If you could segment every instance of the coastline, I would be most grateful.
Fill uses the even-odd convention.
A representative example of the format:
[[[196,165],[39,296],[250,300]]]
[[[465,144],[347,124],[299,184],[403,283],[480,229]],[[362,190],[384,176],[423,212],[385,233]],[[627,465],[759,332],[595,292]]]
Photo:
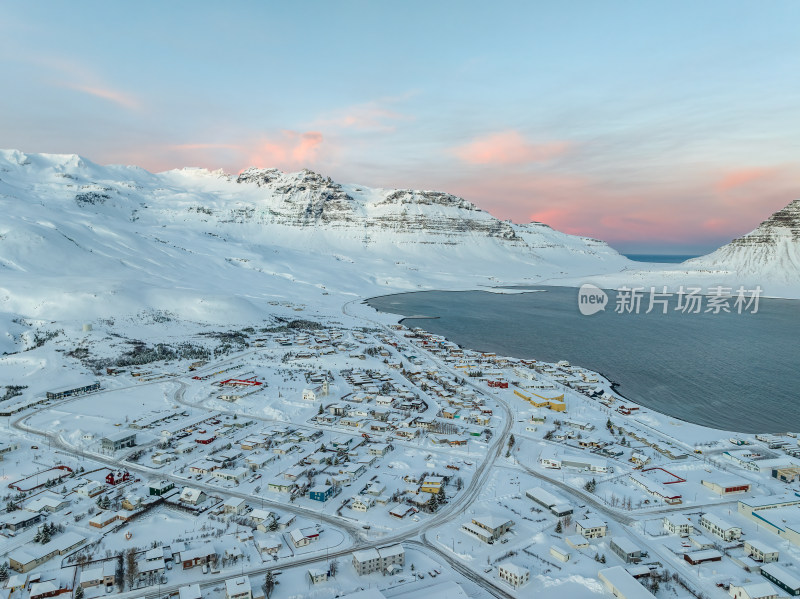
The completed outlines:
[[[576,362],[574,365],[594,374],[606,381],[609,391],[621,401],[640,408],[639,416],[655,417],[662,424],[679,422],[683,426],[697,429],[697,433],[701,431],[712,434],[729,436],[767,434],[764,430],[742,431],[726,428],[709,426],[667,413],[641,403],[620,392],[621,384],[605,374],[603,371],[586,367]],[[453,293],[469,291],[487,291],[483,289],[455,290],[442,289],[440,290],[431,290],[404,292],[371,297],[363,299],[360,303],[366,306],[374,315],[389,319],[398,324],[411,328],[406,322],[411,320],[438,319],[438,316],[420,318],[414,315],[406,316],[395,312],[378,310],[369,304],[370,300],[414,293],[436,292]],[[457,343],[445,335],[439,334],[449,341],[456,344],[459,348],[478,352],[491,351],[486,349],[468,346],[462,343]],[[535,356],[523,356],[508,354],[504,354],[504,357],[515,359],[529,359],[540,360]],[[561,287],[574,288],[570,285],[562,285]],[[542,361],[548,364],[552,362]],[[647,426],[651,426],[643,422]]]

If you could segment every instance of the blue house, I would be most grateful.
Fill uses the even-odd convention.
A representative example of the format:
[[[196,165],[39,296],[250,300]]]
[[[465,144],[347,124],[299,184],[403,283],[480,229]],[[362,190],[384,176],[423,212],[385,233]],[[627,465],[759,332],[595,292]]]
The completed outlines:
[[[330,485],[317,485],[309,490],[309,498],[316,501],[325,502],[332,496],[333,492],[333,487]]]

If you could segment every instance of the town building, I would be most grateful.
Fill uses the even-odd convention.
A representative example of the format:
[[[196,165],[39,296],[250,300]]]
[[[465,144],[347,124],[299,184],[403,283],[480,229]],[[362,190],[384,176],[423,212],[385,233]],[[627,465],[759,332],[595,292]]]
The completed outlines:
[[[560,561],[565,562],[569,561],[572,555],[564,548],[558,545],[551,545],[549,549],[550,555]]]
[[[513,526],[514,522],[505,518],[492,515],[485,515],[472,518],[471,522],[462,524],[462,529],[476,536],[486,543],[492,543],[499,538]]]
[[[766,563],[777,562],[779,558],[779,551],[773,547],[756,540],[746,540],[744,543],[744,550],[747,555],[760,562]]]
[[[121,430],[109,434],[101,438],[101,447],[102,451],[110,453],[120,450],[120,449],[134,447],[136,444],[136,433],[133,433],[127,430]]]
[[[334,489],[332,485],[318,485],[313,487],[308,491],[308,495],[311,500],[323,502],[327,501],[333,494]]]
[[[188,549],[184,549],[180,551],[178,561],[182,564],[182,568],[185,570],[217,561],[218,556],[212,544],[207,542],[194,548]]]
[[[85,543],[86,538],[73,532],[69,532],[58,535],[48,543],[42,544],[29,543],[8,553],[9,568],[21,573],[25,573],[46,562],[57,555],[63,555],[70,552]]]
[[[788,466],[784,467],[773,468],[771,473],[772,477],[783,482],[790,483],[797,481],[800,476],[800,467],[796,466]]]
[[[187,504],[196,506],[202,503],[207,499],[207,495],[201,490],[189,487],[184,487],[179,498],[180,502]]]
[[[319,534],[315,528],[306,528],[302,529],[296,528],[290,531],[289,535],[296,549],[297,548],[306,546],[319,540]]]
[[[270,537],[256,539],[255,544],[259,551],[263,555],[277,555],[280,550],[283,546],[283,544],[279,537],[275,536],[268,536]]]
[[[353,553],[352,563],[357,574],[362,575],[378,572],[387,573],[401,570],[405,564],[405,553],[402,544],[397,544],[381,548],[361,550]]]
[[[545,508],[558,517],[562,517],[573,513],[572,507],[564,500],[554,495],[548,491],[540,487],[534,487],[526,491],[526,496],[538,504]]]
[[[663,518],[664,527],[669,533],[683,537],[687,537],[691,534],[693,527],[687,517],[681,514],[669,514]]]
[[[375,498],[370,495],[355,495],[352,499],[350,506],[352,510],[358,511],[365,512],[375,505]]]
[[[244,467],[232,468],[234,469],[224,468],[218,469],[212,472],[212,476],[221,480],[238,483],[245,479],[249,473],[248,469]]]
[[[202,599],[202,594],[199,583],[193,583],[195,584],[186,585],[179,588],[179,599]]]
[[[622,566],[616,566],[598,571],[598,577],[612,594],[619,599],[656,599],[654,595],[643,586]]]
[[[751,484],[747,480],[735,477],[727,476],[717,476],[713,477],[708,477],[701,480],[702,485],[716,493],[723,496],[732,494],[745,493],[749,492],[751,488]]]
[[[5,529],[14,533],[24,530],[32,526],[40,523],[43,519],[42,513],[36,512],[32,512],[25,510],[19,510],[13,512],[0,514],[0,529]]]
[[[692,565],[700,565],[704,563],[722,561],[722,554],[718,551],[714,549],[705,549],[697,551],[684,553],[684,560]]]
[[[88,521],[89,525],[96,528],[104,528],[118,520],[118,513],[116,512],[106,511],[96,515]]]
[[[735,599],[778,599],[778,594],[775,588],[769,582],[758,582],[756,583],[750,583],[742,585],[731,584],[729,588],[729,595]]]
[[[731,541],[741,538],[742,532],[741,528],[730,523],[724,519],[712,514],[705,513],[700,517],[699,524],[708,531],[726,541]]]
[[[317,568],[312,568],[307,570],[307,575],[311,584],[318,584],[326,582],[329,578],[329,574],[328,570],[321,569]]]
[[[249,577],[245,576],[241,576],[235,578],[229,579],[225,581],[226,591],[226,599],[252,599],[252,592]]]
[[[47,392],[45,397],[49,400],[56,399],[62,399],[73,396],[80,395],[100,390],[100,383],[96,380],[95,382],[75,387],[67,387],[65,388]]]
[[[607,533],[607,523],[596,517],[590,517],[585,519],[576,521],[576,532],[586,538],[596,538],[605,537]]]
[[[247,507],[246,500],[242,498],[236,497],[229,497],[223,504],[223,512],[227,514],[239,515],[243,513]]]
[[[738,503],[738,513],[759,524],[769,531],[800,547],[800,501],[800,493],[790,493],[783,495],[741,499]]]
[[[762,576],[776,586],[783,590],[790,596],[800,596],[800,578],[794,573],[789,571],[785,568],[774,563],[764,565],[760,568]]]
[[[65,508],[70,505],[69,501],[59,495],[44,493],[36,497],[26,504],[24,509],[31,512],[55,512]]]
[[[116,560],[110,560],[104,562],[100,565],[81,571],[79,579],[79,584],[83,589],[101,586],[115,585],[116,581]]]
[[[530,579],[530,571],[527,569],[512,563],[506,563],[498,565],[498,576],[505,582],[516,589],[528,583]]]
[[[626,563],[639,563],[643,555],[641,548],[634,543],[630,538],[622,536],[624,537],[612,537],[610,540],[610,549]]]

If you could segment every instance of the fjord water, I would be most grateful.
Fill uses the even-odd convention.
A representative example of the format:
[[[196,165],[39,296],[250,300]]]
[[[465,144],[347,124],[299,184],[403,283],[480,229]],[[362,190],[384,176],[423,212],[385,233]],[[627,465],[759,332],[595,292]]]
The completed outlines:
[[[662,314],[660,305],[646,315],[647,297],[642,302],[642,313],[616,313],[616,294],[610,290],[607,310],[585,317],[578,310],[578,289],[562,287],[537,287],[538,292],[505,294],[478,291],[458,292],[418,292],[372,298],[367,303],[378,311],[439,318],[405,319],[402,324],[439,334],[464,347],[509,356],[554,362],[562,359],[601,373],[617,385],[617,392],[632,401],[678,419],[720,429],[744,432],[800,431],[800,301],[760,298],[757,313],[736,313],[731,301],[732,312],[688,314],[676,310],[677,296],[670,297],[667,314]]]

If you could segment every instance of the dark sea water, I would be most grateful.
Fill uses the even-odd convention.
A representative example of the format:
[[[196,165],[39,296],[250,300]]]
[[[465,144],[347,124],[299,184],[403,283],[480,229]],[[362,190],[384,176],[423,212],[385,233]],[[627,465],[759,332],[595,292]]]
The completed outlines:
[[[651,254],[622,254],[630,260],[641,262],[660,263],[680,263],[693,258],[698,257],[698,255],[673,255]]]
[[[417,326],[444,336],[466,348],[494,352],[503,355],[554,362],[563,359],[598,372],[617,384],[617,392],[634,402],[683,420],[715,428],[743,432],[800,431],[800,300],[760,299],[756,314],[747,310],[738,315],[731,304],[732,313],[682,313],[674,309],[678,302],[676,295],[667,300],[668,314],[662,314],[658,305],[650,314],[616,313],[616,292],[610,291],[607,309],[591,316],[581,315],[577,307],[578,289],[561,287],[540,287],[537,293],[501,294],[478,291],[460,292],[420,292],[379,297],[366,302],[375,309],[407,316],[412,315],[434,316],[438,319],[404,319],[406,326]],[[645,311],[649,302],[645,299],[641,311]]]

